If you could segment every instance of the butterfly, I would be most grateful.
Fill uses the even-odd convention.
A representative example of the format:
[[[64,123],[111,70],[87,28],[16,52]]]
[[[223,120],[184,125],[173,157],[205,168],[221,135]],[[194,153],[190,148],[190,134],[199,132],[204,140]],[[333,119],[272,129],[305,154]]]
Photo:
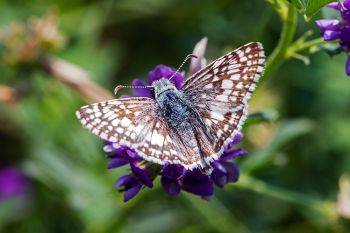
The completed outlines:
[[[177,89],[171,80],[165,78],[155,81],[152,85],[155,98],[139,97],[116,99],[84,106],[75,113],[83,126],[104,140],[111,142],[116,146],[125,145],[133,149],[145,160],[162,165],[167,163],[172,164],[179,164],[190,170],[198,168],[205,172],[210,174],[211,162],[218,159],[223,152],[225,146],[232,141],[233,137],[239,133],[247,116],[247,102],[256,87],[258,81],[264,70],[265,58],[262,44],[258,42],[251,42],[217,59],[187,79],[181,89]]]

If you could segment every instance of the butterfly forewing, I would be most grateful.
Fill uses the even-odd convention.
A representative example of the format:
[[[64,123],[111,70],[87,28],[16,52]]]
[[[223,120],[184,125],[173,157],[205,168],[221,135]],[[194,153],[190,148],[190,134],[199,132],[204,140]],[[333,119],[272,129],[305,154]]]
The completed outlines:
[[[247,102],[251,94],[256,89],[256,84],[264,69],[265,57],[261,43],[255,42],[247,44],[216,60],[203,69],[196,73],[187,80],[183,88],[184,93],[189,97],[194,104],[196,110],[202,118],[204,127],[200,127],[196,128],[197,134],[201,135],[203,145],[200,145],[203,149],[205,155],[208,162],[218,158],[222,152],[225,144],[231,141],[234,136],[240,131],[247,114]],[[208,147],[205,143],[211,142],[212,147]]]
[[[163,164],[167,162],[171,163],[182,164],[189,168],[193,168],[197,163],[196,156],[196,152],[187,152],[191,149],[180,143],[174,143],[174,138],[177,139],[175,135],[170,135],[167,123],[163,118],[157,115],[157,106],[155,100],[148,98],[143,98],[129,98],[112,100],[84,106],[75,113],[83,126],[98,136],[107,141],[114,142],[116,147],[121,145],[125,145],[137,151],[139,155],[145,159],[159,164]]]

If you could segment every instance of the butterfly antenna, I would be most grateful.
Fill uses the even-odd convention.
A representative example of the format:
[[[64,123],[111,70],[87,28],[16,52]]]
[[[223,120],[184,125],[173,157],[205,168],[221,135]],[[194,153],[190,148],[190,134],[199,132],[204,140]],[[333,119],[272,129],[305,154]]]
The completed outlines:
[[[153,86],[129,86],[120,85],[116,86],[114,90],[114,94],[116,95],[119,90],[123,88],[134,88],[132,89],[137,88],[141,88],[139,89],[146,88],[153,88]]]
[[[169,79],[170,80],[179,72],[182,67],[187,61],[188,60],[191,58],[198,58],[197,56],[193,54],[189,54],[189,56],[188,54],[182,63],[179,67],[175,72]]]
[[[123,88],[134,88],[132,89],[137,88],[153,88],[153,86],[131,86],[119,85],[117,86],[116,86],[114,90],[114,94],[116,95],[119,90]],[[189,54],[189,56],[188,54],[182,63],[179,67],[175,72],[169,79],[170,80],[177,74],[182,67],[187,61],[188,59],[193,58],[198,58],[197,56],[193,54]]]

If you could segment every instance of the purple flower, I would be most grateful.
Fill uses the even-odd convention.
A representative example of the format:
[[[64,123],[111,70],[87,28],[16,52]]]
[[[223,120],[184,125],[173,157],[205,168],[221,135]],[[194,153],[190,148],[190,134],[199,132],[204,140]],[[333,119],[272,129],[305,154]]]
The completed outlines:
[[[116,188],[118,188],[123,187],[119,190],[122,192],[124,192],[124,201],[126,202],[135,196],[141,190],[142,186],[142,184],[138,178],[133,174],[129,174],[122,177],[117,180],[114,186]]]
[[[326,19],[316,20],[316,24],[320,29],[323,37],[325,41],[329,41],[338,40],[341,50],[349,54],[350,48],[350,0],[344,0],[344,3],[336,2],[327,5],[327,7],[332,8],[340,12],[341,16],[343,20],[341,21],[334,19]],[[350,68],[349,55],[346,64],[345,69],[347,76],[350,76]]]
[[[225,146],[224,152],[219,159],[211,163],[213,170],[210,175],[203,174],[199,169],[187,170],[183,166],[176,164],[166,164],[163,166],[145,161],[133,150],[125,146],[119,146],[115,143],[107,143],[104,149],[108,154],[109,161],[108,166],[109,169],[120,167],[126,165],[130,166],[131,173],[120,178],[116,181],[115,186],[120,192],[124,192],[124,200],[125,202],[136,196],[143,187],[153,187],[153,181],[159,174],[163,189],[170,195],[174,196],[178,195],[182,190],[207,199],[214,194],[214,184],[221,188],[228,183],[237,181],[239,177],[239,169],[231,160],[241,155],[245,155],[247,152],[234,146],[242,140],[242,134],[237,134],[230,143]],[[175,69],[162,65],[157,65],[155,69],[149,72],[147,83],[137,78],[132,82],[133,86],[144,87],[151,85],[153,82],[162,78],[169,78],[175,74],[172,80],[176,87],[180,89],[184,83],[184,73],[175,73]],[[191,72],[194,73],[205,65],[204,53],[207,39],[203,39],[197,46],[194,52],[202,62],[196,63],[191,62]],[[155,98],[150,88],[133,88],[133,96]]]
[[[164,189],[167,193],[174,196],[179,194],[181,190],[181,184],[180,182],[185,175],[186,171],[183,166],[174,164],[167,164],[163,166],[161,181],[161,182]]]
[[[148,75],[148,80],[147,84],[143,81],[139,79],[134,79],[132,83],[133,86],[143,87],[147,86],[152,85],[153,82],[162,78],[170,78],[175,72],[176,71],[171,68],[160,64],[156,66],[154,70],[150,71]],[[149,88],[134,88],[133,91],[133,96],[138,97],[145,97],[154,98],[153,94]],[[172,79],[172,81],[178,89],[181,88],[184,83],[184,74],[182,73],[176,73],[176,74]]]
[[[132,172],[132,174],[124,176],[118,179],[114,187],[118,188],[123,187],[119,190],[124,192],[124,201],[127,201],[136,195],[140,190],[143,185],[149,187],[153,187],[153,176],[152,171],[145,166],[144,161],[135,151],[123,145],[121,146],[116,146],[112,143],[108,143],[104,148],[105,151],[109,153],[108,158],[109,160],[107,168],[110,169],[117,168],[129,164]]]
[[[9,198],[25,194],[28,191],[29,187],[29,182],[28,178],[24,175],[24,173],[17,168],[13,167],[0,167],[0,200]]]

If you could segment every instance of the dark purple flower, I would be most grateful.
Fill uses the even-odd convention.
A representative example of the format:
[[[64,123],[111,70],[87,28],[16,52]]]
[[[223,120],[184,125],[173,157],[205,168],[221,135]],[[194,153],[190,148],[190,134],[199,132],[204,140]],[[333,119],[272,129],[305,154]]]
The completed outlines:
[[[29,181],[28,179],[22,171],[17,168],[13,167],[0,167],[0,200],[13,197],[15,196],[22,195],[28,192],[29,186]]]
[[[123,145],[114,147],[112,143],[108,143],[104,148],[105,151],[109,153],[108,157],[109,159],[108,168],[110,169],[120,167],[129,163],[132,164],[142,161],[142,158],[138,156],[136,152],[128,147]]]
[[[163,78],[169,78],[174,75],[174,74],[176,75],[172,78],[172,81],[178,89],[180,89],[184,83],[184,73],[177,73],[175,74],[175,70],[169,67],[162,65],[157,65],[154,70],[150,71],[148,75],[148,81],[150,85],[155,81],[160,79]]]
[[[205,197],[213,195],[214,190],[213,183],[210,177],[210,176],[203,174],[199,169],[195,169],[192,171],[187,171],[185,175],[181,181],[182,185],[182,189],[193,194]]]
[[[350,56],[348,56],[346,63],[346,73],[349,77],[350,75]]]
[[[109,160],[107,168],[111,169],[123,166],[129,164],[132,172],[131,174],[126,176],[122,177],[116,182],[115,187],[119,187],[124,186],[124,189],[121,189],[121,191],[125,191],[124,196],[124,201],[128,200],[135,196],[139,191],[143,185],[151,188],[153,185],[152,171],[148,169],[144,164],[144,161],[135,151],[124,145],[120,146],[108,142],[104,149],[108,154],[108,158]]]
[[[336,2],[327,5],[327,7],[332,8],[340,12],[341,16],[343,20],[341,21],[334,19],[327,19],[315,20],[316,24],[320,29],[323,37],[325,41],[329,41],[338,40],[340,47],[344,52],[348,53],[350,50],[350,0],[344,0],[344,3]],[[349,59],[348,57],[345,69],[347,76],[350,76],[349,67]]]
[[[143,185],[139,179],[133,174],[129,174],[118,179],[115,184],[114,187],[117,188],[121,188],[120,191],[120,192],[124,192],[124,200],[125,202],[129,200],[135,196],[141,189]]]
[[[213,194],[213,184],[215,184],[219,187],[223,188],[225,184],[238,181],[239,175],[239,169],[231,160],[247,153],[246,151],[235,147],[235,145],[242,140],[243,134],[239,134],[234,137],[232,142],[225,148],[224,152],[219,159],[211,163],[213,170],[212,174],[209,176],[204,174],[197,169],[191,171],[187,170],[181,165],[168,164],[163,167],[161,182],[164,189],[169,195],[177,195],[180,193],[181,189],[207,199]]]
[[[169,194],[174,196],[179,194],[181,190],[181,180],[186,173],[186,171],[183,166],[174,164],[167,164],[163,166],[163,167],[161,182],[165,191]]]
[[[139,79],[134,79],[132,83],[133,86],[137,86],[139,88],[134,88],[133,91],[133,96],[138,97],[145,97],[154,98],[154,97],[150,88],[146,87],[149,86],[153,84],[153,82],[162,78],[169,78],[174,74],[176,75],[172,78],[172,81],[178,89],[181,88],[184,83],[184,74],[182,73],[177,73],[175,74],[175,70],[169,67],[160,64],[156,66],[154,70],[150,71],[148,75],[148,82],[146,83],[143,81]],[[140,87],[144,87],[145,88],[140,88]]]
[[[105,147],[105,151],[109,153],[108,156],[109,161],[108,168],[117,168],[129,164],[131,173],[118,179],[115,186],[120,192],[124,192],[124,202],[129,200],[139,193],[142,187],[147,187],[151,188],[153,185],[153,181],[157,175],[161,175],[161,183],[165,191],[170,195],[175,196],[180,194],[181,190],[200,196],[204,199],[208,199],[214,194],[214,184],[222,188],[226,184],[230,182],[236,182],[239,177],[239,169],[231,160],[247,152],[234,146],[242,140],[242,134],[236,134],[232,141],[225,146],[224,151],[219,159],[211,163],[213,170],[211,175],[204,174],[198,169],[190,170],[186,170],[183,166],[175,164],[168,164],[161,166],[157,164],[153,164],[144,160],[133,150],[125,146],[119,146],[115,143],[108,143]],[[133,88],[133,96],[154,98],[154,95],[149,87],[153,82],[162,78],[169,78],[173,76],[172,81],[177,88],[181,88],[184,83],[184,73],[178,73],[172,68],[162,65],[157,65],[155,69],[149,72],[147,83],[137,78],[131,83],[139,88]],[[201,63],[191,64],[192,72],[198,71],[205,63],[204,55],[206,40],[202,40],[197,47],[196,51],[201,59]]]

